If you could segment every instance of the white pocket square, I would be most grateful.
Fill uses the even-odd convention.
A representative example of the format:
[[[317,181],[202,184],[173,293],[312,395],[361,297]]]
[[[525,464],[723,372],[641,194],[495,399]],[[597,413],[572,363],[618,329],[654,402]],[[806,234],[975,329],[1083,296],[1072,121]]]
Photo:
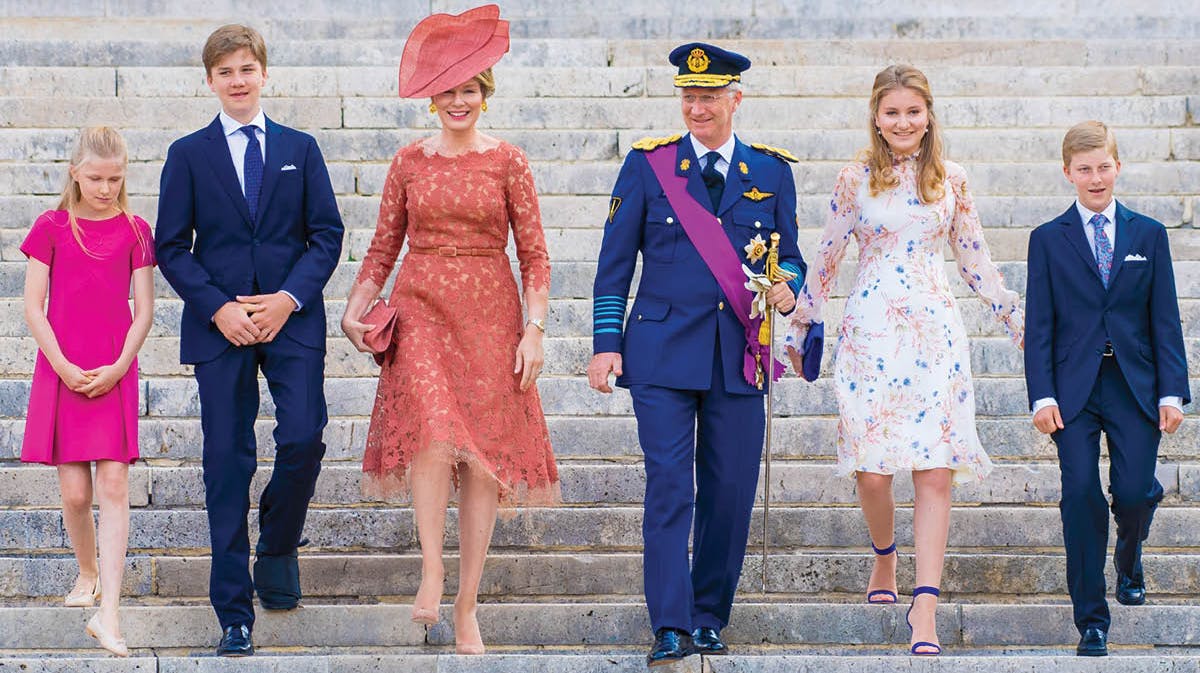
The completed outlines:
[[[1136,261],[1147,261],[1147,258],[1145,256],[1138,254],[1128,254],[1123,260],[1127,262]]]
[[[287,164],[283,166],[282,165],[281,171],[293,171],[298,170],[296,166],[291,164]]]

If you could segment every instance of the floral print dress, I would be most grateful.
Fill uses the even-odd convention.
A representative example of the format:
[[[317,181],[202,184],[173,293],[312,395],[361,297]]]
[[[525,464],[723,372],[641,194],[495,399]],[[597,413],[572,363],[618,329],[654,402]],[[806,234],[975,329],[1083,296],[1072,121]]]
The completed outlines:
[[[838,443],[838,474],[849,475],[857,471],[892,474],[899,470],[952,469],[956,484],[984,478],[993,466],[978,438],[975,422],[975,403],[967,335],[945,271],[943,248],[949,241],[962,279],[989,307],[1018,347],[1023,340],[1023,318],[1017,293],[1005,288],[1001,274],[992,262],[962,167],[947,161],[944,198],[932,204],[921,204],[917,190],[915,158],[898,159],[893,168],[900,181],[896,187],[871,197],[866,164],[853,163],[840,172],[831,202],[831,213],[786,336],[786,349],[795,362],[809,324],[820,321],[822,308],[836,284],[838,267],[852,236],[859,246],[859,263],[853,288],[848,297],[834,355],[834,385],[839,408]]]

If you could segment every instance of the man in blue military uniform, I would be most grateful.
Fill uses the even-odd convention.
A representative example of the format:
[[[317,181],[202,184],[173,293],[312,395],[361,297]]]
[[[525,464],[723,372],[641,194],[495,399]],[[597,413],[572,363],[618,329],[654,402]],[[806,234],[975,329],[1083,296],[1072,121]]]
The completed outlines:
[[[733,306],[749,306],[744,271],[762,274],[771,234],[779,233],[779,266],[797,278],[769,286],[766,302],[784,314],[791,311],[806,268],[796,244],[796,199],[789,152],[761,145],[746,145],[733,135],[733,115],[742,101],[741,74],[751,66],[745,57],[701,42],[679,46],[671,54],[688,134],[637,141],[626,159],[612,194],[594,287],[594,356],[587,370],[591,387],[609,394],[609,373],[631,392],[647,477],[643,523],[645,593],[655,640],[648,664],[668,663],[694,653],[721,654],[727,651],[719,632],[727,624],[744,557],[764,435],[763,371],[778,374],[746,336],[756,329]],[[627,297],[639,252],[642,258],[642,276],[634,304],[625,322]],[[713,263],[722,254],[738,278],[731,282],[729,267]],[[689,532],[694,536],[693,560],[688,557]]]

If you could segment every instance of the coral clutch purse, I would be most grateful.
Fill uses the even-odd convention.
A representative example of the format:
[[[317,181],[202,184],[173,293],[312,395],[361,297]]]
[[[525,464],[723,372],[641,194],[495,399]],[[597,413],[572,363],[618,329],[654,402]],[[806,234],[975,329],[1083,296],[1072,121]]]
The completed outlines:
[[[374,326],[363,335],[364,344],[373,352],[376,363],[382,365],[386,352],[392,344],[393,334],[397,320],[397,311],[388,305],[386,300],[379,300],[359,321]]]

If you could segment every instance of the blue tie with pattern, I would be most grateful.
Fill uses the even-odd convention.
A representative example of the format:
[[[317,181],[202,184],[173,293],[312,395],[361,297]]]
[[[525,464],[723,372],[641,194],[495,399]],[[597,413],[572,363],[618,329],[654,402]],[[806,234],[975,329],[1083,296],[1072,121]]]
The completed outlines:
[[[1096,214],[1088,222],[1094,228],[1095,252],[1098,268],[1104,286],[1107,290],[1113,259],[1113,250],[1111,242],[1105,230],[1108,219],[1102,214]]]
[[[256,126],[245,126],[240,129],[248,138],[248,142],[244,157],[243,169],[244,187],[244,192],[252,222],[256,219],[259,197],[261,190],[263,178],[263,160],[260,143],[256,135]]]

